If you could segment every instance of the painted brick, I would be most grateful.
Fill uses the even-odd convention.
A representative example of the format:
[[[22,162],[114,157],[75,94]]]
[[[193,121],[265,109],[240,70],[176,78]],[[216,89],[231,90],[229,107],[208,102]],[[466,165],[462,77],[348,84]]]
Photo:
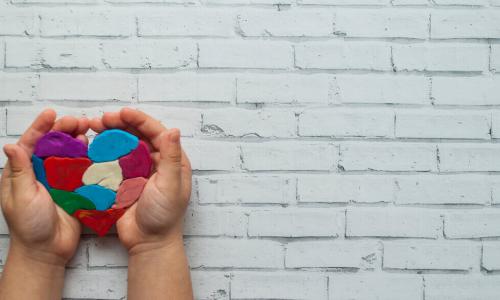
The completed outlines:
[[[5,9],[0,12],[0,36],[4,35],[11,36],[30,36],[35,34],[36,22],[36,15],[32,13],[27,12],[23,10]]]
[[[295,194],[296,186],[295,181],[288,177],[263,175],[255,176],[245,176],[231,175],[229,176],[209,176],[197,177],[197,181],[199,198],[200,203],[204,204],[223,203],[245,203],[256,204],[260,203],[281,204],[286,204],[296,200]]]
[[[434,210],[414,208],[395,208],[385,207],[383,208],[356,208],[348,209],[346,216],[346,236],[351,237],[402,237],[407,238],[411,237],[420,238],[437,238],[442,230],[442,223],[439,212]]]
[[[191,73],[182,73],[178,74],[156,74],[140,75],[138,78],[139,102],[172,102],[176,101],[181,102],[195,101],[204,102],[232,102],[235,98],[236,90],[236,85],[234,77],[225,75],[212,74],[208,75]]]
[[[114,100],[127,101],[132,101],[137,98],[136,91],[137,87],[136,80],[132,75],[117,73],[100,73],[96,74],[86,73],[75,73],[71,74],[59,73],[44,73],[40,75],[40,79],[38,84],[37,97],[40,100],[67,100],[110,101]],[[60,84],[64,81],[64,85]]]
[[[485,269],[489,271],[496,271],[500,270],[500,243],[491,241],[490,242],[486,241],[483,244],[482,257],[482,261],[481,266]]]
[[[475,238],[498,237],[500,236],[500,210],[492,209],[490,210],[485,210],[473,211],[469,210],[465,211],[451,211],[444,214],[444,233],[447,238]]]
[[[298,177],[297,186],[298,198],[299,202],[310,203],[346,203],[350,202],[361,203],[368,203],[389,202],[393,202],[394,186],[394,180],[391,176],[367,175],[351,175],[347,176],[339,175],[302,175]]]
[[[378,259],[378,243],[369,241],[364,241],[360,242],[354,241],[298,241],[286,244],[286,260],[285,264],[287,268],[324,268],[328,267],[337,268],[370,269],[374,267]]]
[[[249,37],[253,36],[276,37],[314,37],[333,36],[333,28],[334,18],[333,14],[326,11],[292,11],[288,10],[282,11],[265,11],[258,10],[238,14],[238,28],[241,35]]]
[[[384,43],[351,42],[349,43],[343,42],[329,43],[321,42],[309,42],[295,45],[295,65],[301,69],[335,69],[344,70],[348,69],[371,70],[376,70],[387,71],[392,70],[391,59],[391,49],[389,45]]]
[[[335,30],[338,35],[344,35],[348,37],[361,37],[370,38],[374,37],[397,38],[407,38],[424,39],[428,37],[428,25],[429,17],[427,13],[416,10],[391,10],[387,9],[377,10],[365,10],[365,11],[349,9],[339,10],[336,15],[335,26]]]
[[[126,287],[127,269],[92,270],[90,271],[83,269],[74,269],[72,270],[67,270],[66,275],[65,283],[63,291],[63,298],[85,298],[89,299],[93,298],[104,299],[118,299],[126,297]]]
[[[451,175],[429,176],[398,176],[396,179],[396,185],[395,202],[398,204],[421,204],[425,205],[442,204],[486,204],[490,202],[491,196],[491,183],[486,176],[478,175]]]
[[[238,76],[237,81],[237,103],[302,103],[306,104],[315,103],[327,103],[332,99],[331,95],[333,91],[332,77],[324,75],[295,75],[290,74],[286,75],[266,75]]]
[[[200,300],[229,300],[230,291],[229,282],[229,274],[222,272],[191,271],[191,275],[194,295],[194,298]]]
[[[500,162],[497,158],[500,153],[500,148],[495,144],[440,144],[438,145],[440,161],[439,162],[439,169],[443,172],[468,171],[495,171],[500,170]]]
[[[228,236],[241,237],[247,235],[247,217],[245,211],[236,211],[235,209],[215,208],[209,208],[196,207],[189,209],[186,213],[184,228],[184,235],[201,236]]]
[[[222,109],[217,109],[207,110],[203,112],[203,122],[202,131],[209,135],[231,136],[240,137],[250,136],[263,137],[292,137],[296,135],[296,118],[294,112],[280,109],[253,110],[232,108],[226,108]]]
[[[425,299],[430,300],[463,300],[470,299],[493,300],[498,299],[498,287],[500,284],[500,276],[469,275],[471,276],[445,274],[447,275],[424,275],[425,285]]]
[[[488,69],[489,59],[489,49],[488,45],[474,44],[447,44],[424,44],[402,45],[396,45],[392,47],[392,51],[395,68],[398,70],[421,71],[447,71],[480,72]]]
[[[413,242],[399,241],[384,242],[384,253],[383,268],[413,270],[417,269],[428,270],[471,270],[477,265],[480,251],[480,246],[472,242],[431,242],[415,241]]]
[[[336,83],[338,87],[338,91],[335,95],[336,102],[346,103],[365,104],[385,103],[390,104],[430,104],[429,93],[430,84],[428,79],[422,76],[404,76],[382,75],[340,75],[336,77]]]
[[[339,109],[326,109],[312,109],[303,111],[299,117],[299,136],[311,136],[358,137],[392,137],[394,134],[394,112],[391,110],[375,110]]]
[[[199,41],[199,55],[198,62],[200,68],[244,68],[267,69],[286,69],[292,67],[293,59],[292,48],[289,43],[280,41],[229,41],[216,40],[212,41]]]
[[[141,40],[135,43],[128,41],[114,41],[102,43],[103,53],[103,63],[110,68],[138,68],[143,69],[166,68],[188,68],[196,66],[197,52],[197,48],[196,43],[189,41],[176,41],[170,40],[166,41],[160,40]]]
[[[128,252],[121,244],[117,236],[112,237],[95,238],[89,241],[88,248],[89,261],[88,263],[90,267],[119,267],[128,265]]]
[[[414,275],[388,274],[380,275],[382,274],[334,274],[329,276],[329,293],[331,299],[345,300],[352,299],[375,299],[394,300],[405,299],[418,300],[422,299],[422,293],[423,281],[421,277]]]
[[[284,142],[245,143],[241,145],[243,168],[247,170],[330,170],[337,164],[338,158],[338,154],[337,147],[331,144],[327,143]]]
[[[265,237],[335,237],[343,236],[345,231],[344,227],[345,221],[345,211],[336,209],[335,210],[327,209],[305,209],[264,210],[253,211],[249,213],[248,236]]]
[[[189,261],[192,268],[202,267],[211,268],[228,268],[232,267],[241,268],[283,268],[283,248],[281,244],[273,241],[259,240],[227,239],[229,238],[214,239],[206,238],[193,238],[185,242]]]
[[[491,117],[491,113],[480,111],[466,111],[432,110],[406,110],[396,111],[396,126],[395,131],[396,137],[413,138],[444,138],[479,139],[490,139]]]
[[[500,12],[492,10],[447,10],[445,11],[437,10],[432,12],[431,17],[431,37],[435,39],[469,38],[496,38],[500,37]]]
[[[324,275],[305,272],[234,272],[231,281],[231,299],[293,299],[297,300],[302,299],[314,299],[323,300],[327,299],[327,277]]]
[[[30,101],[33,99],[34,87],[36,83],[36,76],[32,74],[24,73],[0,73],[0,101]]]
[[[500,97],[498,97],[498,93],[500,93],[500,78],[494,77],[432,77],[432,95],[435,105],[489,105],[500,104]]]
[[[237,169],[241,165],[240,156],[240,152],[236,143],[211,141],[195,140],[184,140],[183,146],[190,160],[193,170],[216,170],[229,171]]]
[[[436,147],[431,144],[397,143],[375,143],[359,142],[357,143],[344,143],[340,145],[340,159],[339,164],[344,170],[351,171],[375,170],[388,171],[432,171],[436,170]]]

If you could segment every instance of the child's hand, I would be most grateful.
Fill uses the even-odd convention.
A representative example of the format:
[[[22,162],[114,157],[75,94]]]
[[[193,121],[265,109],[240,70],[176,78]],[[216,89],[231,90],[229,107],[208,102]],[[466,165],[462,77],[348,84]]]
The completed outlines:
[[[45,110],[37,118],[26,132],[22,135],[17,144],[9,144],[4,147],[8,160],[3,172],[1,182],[1,206],[10,230],[11,244],[11,251],[25,252],[30,255],[39,255],[38,259],[46,260],[50,263],[56,263],[65,264],[73,255],[78,244],[81,230],[79,222],[61,209],[53,202],[48,192],[42,184],[36,181],[31,162],[31,157],[37,140],[52,129],[67,132],[86,141],[83,136],[88,129],[88,120],[65,117],[55,122],[56,113],[52,110]]]
[[[102,119],[93,119],[90,123],[91,128],[98,133],[109,128],[119,128],[133,133],[149,144],[154,162],[155,172],[148,181],[138,201],[132,206],[127,211],[117,222],[117,228],[120,239],[131,255],[136,253],[169,245],[174,242],[182,242],[182,227],[184,214],[189,201],[191,190],[191,169],[189,160],[181,149],[179,132],[176,128],[168,130],[158,121],[138,110],[124,108],[120,112],[110,113],[105,113]]]

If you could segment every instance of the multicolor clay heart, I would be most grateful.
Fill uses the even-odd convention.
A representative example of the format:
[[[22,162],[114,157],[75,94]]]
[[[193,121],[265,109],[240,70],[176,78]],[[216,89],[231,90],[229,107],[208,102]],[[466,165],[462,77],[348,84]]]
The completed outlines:
[[[63,132],[53,131],[46,134],[37,142],[32,159],[33,167],[37,180],[47,188],[54,202],[69,214],[74,216],[100,236],[105,235],[112,226],[139,197],[151,173],[152,162],[147,144],[128,132],[116,129],[110,129],[98,134],[89,146],[77,139]]]

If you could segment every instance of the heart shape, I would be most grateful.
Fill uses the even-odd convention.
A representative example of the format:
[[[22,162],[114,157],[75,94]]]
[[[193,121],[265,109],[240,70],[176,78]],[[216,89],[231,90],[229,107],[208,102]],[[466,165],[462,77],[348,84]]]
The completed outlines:
[[[137,201],[151,173],[152,161],[149,150],[148,145],[137,137],[125,131],[117,129],[109,129],[98,134],[89,146],[68,134],[58,131],[51,131],[38,140],[32,158],[33,167],[37,180],[45,186],[55,203],[69,214],[77,218],[81,223],[95,231],[100,236],[104,236],[132,204]]]

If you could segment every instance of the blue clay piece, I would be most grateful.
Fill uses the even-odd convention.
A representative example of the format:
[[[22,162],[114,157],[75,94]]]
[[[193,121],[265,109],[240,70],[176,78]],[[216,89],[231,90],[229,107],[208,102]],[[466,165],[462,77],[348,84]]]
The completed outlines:
[[[135,136],[122,130],[116,129],[112,129],[101,132],[103,133],[97,135],[89,147],[88,152],[88,157],[95,162],[103,162],[116,160],[123,156],[128,154],[138,146],[140,140]]]
[[[85,185],[75,190],[76,193],[88,199],[93,202],[97,210],[103,211],[108,209],[114,204],[116,196],[115,192],[109,189],[103,187],[99,185]]]
[[[45,168],[44,167],[43,160],[35,155],[32,155],[32,159],[33,169],[37,180],[44,185],[47,190],[51,189],[50,188],[46,176]]]

